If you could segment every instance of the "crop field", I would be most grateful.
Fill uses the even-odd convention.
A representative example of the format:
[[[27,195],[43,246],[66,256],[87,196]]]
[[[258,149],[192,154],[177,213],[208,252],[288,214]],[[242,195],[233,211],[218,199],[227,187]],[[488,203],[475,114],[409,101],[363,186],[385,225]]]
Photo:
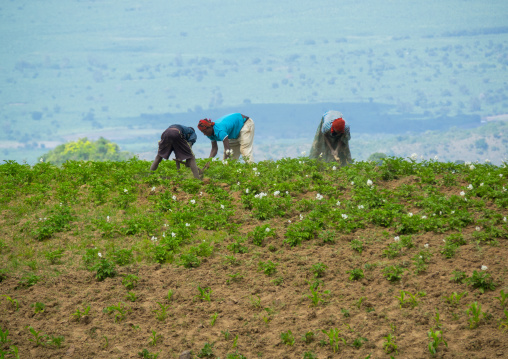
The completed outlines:
[[[32,166],[8,161],[0,166],[0,358],[228,358],[507,358],[508,286],[506,282],[508,249],[508,168],[487,163],[453,163],[411,158],[387,157],[382,163],[358,162],[346,167],[300,157],[246,164],[242,162],[213,160],[202,181],[194,179],[186,167],[179,173],[171,161],[163,161],[156,172],[149,173],[150,162],[137,159],[121,162],[67,162],[60,167],[42,162]]]

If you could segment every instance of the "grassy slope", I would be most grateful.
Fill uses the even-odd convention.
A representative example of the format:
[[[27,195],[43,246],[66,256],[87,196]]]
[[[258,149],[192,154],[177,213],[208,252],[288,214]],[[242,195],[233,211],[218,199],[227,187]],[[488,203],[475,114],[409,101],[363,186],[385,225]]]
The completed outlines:
[[[300,357],[306,352],[314,352],[321,359],[334,354],[324,330],[340,329],[338,347],[343,358],[386,357],[384,349],[390,333],[401,357],[427,358],[428,330],[437,328],[436,311],[449,349],[440,344],[438,353],[448,352],[450,357],[493,357],[507,351],[502,322],[501,290],[508,292],[505,281],[507,250],[507,169],[488,165],[457,165],[433,161],[420,163],[394,158],[379,166],[363,162],[341,169],[300,158],[261,162],[254,165],[214,162],[202,184],[190,178],[189,170],[178,176],[171,161],[165,161],[154,175],[147,174],[148,162],[136,160],[124,163],[67,163],[62,169],[43,163],[32,167],[9,163],[0,166],[1,186],[0,252],[1,294],[19,302],[19,311],[4,296],[0,303],[0,326],[23,357],[136,357],[143,349],[160,354],[159,358],[176,358],[184,349],[203,354],[210,343],[216,356],[232,358],[235,350],[248,358]],[[36,346],[27,325],[47,336],[44,341],[64,336],[63,348],[57,348],[54,339],[50,344]],[[467,310],[476,301],[487,315],[469,327]],[[98,282],[97,275],[110,264],[115,263],[116,276]],[[486,279],[483,295],[471,279],[475,272]],[[412,309],[407,293],[405,304],[398,303],[403,290],[415,296],[418,304]],[[139,279],[133,290],[124,288],[125,279],[130,273]],[[455,292],[468,294],[453,306],[445,300]],[[463,271],[467,281],[451,282],[455,270]],[[294,335],[295,345],[283,345],[281,334]],[[44,313],[34,313],[34,302],[45,303]],[[89,306],[91,312],[77,321],[77,313]],[[305,342],[300,338],[312,330],[314,337]],[[129,290],[137,299],[131,302],[127,297]],[[166,297],[170,289],[174,294],[170,300]],[[399,280],[394,271],[402,270]],[[162,335],[152,347],[156,335]],[[204,299],[211,292],[211,301]]]

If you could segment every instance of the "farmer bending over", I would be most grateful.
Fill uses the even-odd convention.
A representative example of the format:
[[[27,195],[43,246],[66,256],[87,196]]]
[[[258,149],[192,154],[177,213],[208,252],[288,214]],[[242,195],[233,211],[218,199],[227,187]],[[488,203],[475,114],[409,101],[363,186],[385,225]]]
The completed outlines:
[[[198,129],[211,140],[212,147],[210,154],[210,158],[215,157],[218,151],[217,141],[222,141],[224,145],[224,159],[230,158],[239,159],[241,153],[245,162],[253,162],[253,141],[255,128],[253,119],[239,113],[233,113],[219,118],[215,123],[208,119],[203,119],[198,122]]]

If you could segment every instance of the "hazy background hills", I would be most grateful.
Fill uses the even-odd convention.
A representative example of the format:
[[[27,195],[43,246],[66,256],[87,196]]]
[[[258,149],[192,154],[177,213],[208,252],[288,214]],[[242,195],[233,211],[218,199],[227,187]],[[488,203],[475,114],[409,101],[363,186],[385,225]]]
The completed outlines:
[[[2,42],[0,69],[0,159],[34,163],[44,153],[58,144],[86,136],[94,139],[102,136],[145,158],[153,158],[161,131],[174,122],[192,126],[202,117],[216,118],[236,110],[252,117],[256,123],[256,160],[300,155],[301,151],[308,151],[320,117],[328,109],[340,109],[351,124],[352,132],[351,150],[354,158],[365,159],[372,153],[380,151],[390,155],[408,156],[415,152],[427,159],[437,155],[441,160],[490,160],[496,164],[508,157],[507,115],[508,111],[508,2],[499,0],[486,2],[462,0],[432,1],[259,1],[253,2],[225,0],[175,2],[120,0],[47,0],[30,2],[4,1],[0,6],[0,31]],[[199,133],[195,151],[199,158],[208,156],[209,142]]]

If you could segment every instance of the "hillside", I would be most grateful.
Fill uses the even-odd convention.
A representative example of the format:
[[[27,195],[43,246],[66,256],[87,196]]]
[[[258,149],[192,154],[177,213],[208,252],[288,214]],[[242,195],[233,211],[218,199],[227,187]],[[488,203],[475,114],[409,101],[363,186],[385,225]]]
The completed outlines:
[[[464,164],[391,157],[381,164],[358,162],[344,169],[302,157],[248,163],[213,161],[202,182],[194,179],[188,170],[178,174],[172,161],[163,161],[156,173],[148,173],[149,162],[135,159],[125,162],[67,162],[60,168],[47,163],[25,166],[11,161],[0,165],[0,347],[5,358],[179,358],[186,350],[193,353],[186,358],[414,358],[454,358],[507,358],[508,301],[507,270],[508,168],[474,162]]]

